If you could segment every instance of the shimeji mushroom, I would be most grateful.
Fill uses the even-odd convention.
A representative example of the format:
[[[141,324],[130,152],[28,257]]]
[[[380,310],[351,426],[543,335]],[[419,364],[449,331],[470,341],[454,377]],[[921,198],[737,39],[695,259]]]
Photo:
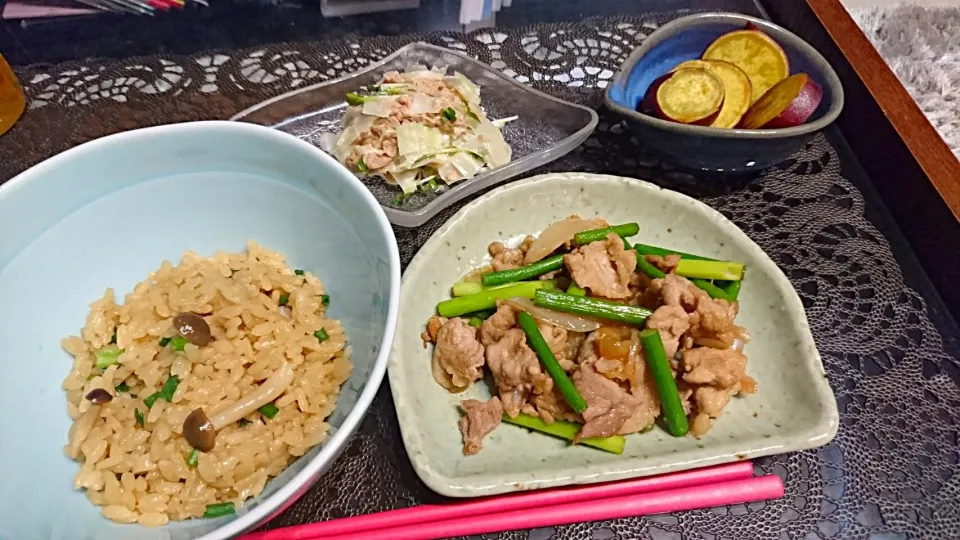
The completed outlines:
[[[203,347],[209,344],[212,340],[211,330],[208,324],[202,316],[191,312],[183,312],[174,317],[172,323],[177,332],[190,343],[199,347]]]
[[[196,409],[188,415],[183,424],[183,435],[192,447],[207,453],[215,447],[217,431],[241,419],[261,407],[273,401],[283,393],[294,379],[294,368],[289,362],[285,363],[272,374],[254,391],[221,410],[209,419],[200,407]]]

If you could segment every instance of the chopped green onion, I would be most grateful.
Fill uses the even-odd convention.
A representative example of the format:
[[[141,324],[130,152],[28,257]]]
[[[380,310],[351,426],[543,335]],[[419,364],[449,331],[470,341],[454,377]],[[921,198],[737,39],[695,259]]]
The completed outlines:
[[[457,297],[466,296],[482,292],[483,288],[480,282],[474,281],[462,281],[453,285],[452,290],[452,296]]]
[[[135,408],[135,414],[134,412],[135,419],[137,424],[144,428],[145,425],[145,419],[143,413],[140,412],[139,409]]]
[[[442,115],[444,119],[451,122],[456,120],[456,112],[452,107],[448,107],[442,110]]]
[[[480,328],[482,325],[484,321],[483,319],[474,316],[469,319],[468,324],[472,327],[476,328]]]
[[[125,393],[129,392],[129,387],[125,382],[121,382],[119,385],[115,386],[115,391],[118,393]]]
[[[206,510],[203,515],[204,518],[211,518],[222,517],[227,515],[231,515],[235,513],[235,506],[233,502],[226,502],[224,503],[220,503],[207,505]]]
[[[709,296],[716,299],[722,299],[730,301],[736,300],[730,296],[726,291],[716,286],[708,280],[694,278],[690,280],[694,285],[708,293]],[[637,262],[637,266],[642,272],[652,279],[659,279],[664,278],[666,274],[654,265],[645,259],[645,257],[638,245],[635,249],[638,251]],[[689,262],[700,262],[698,260]],[[738,280],[732,283],[739,283]]]
[[[159,340],[159,346],[164,347],[168,345],[171,341],[171,338],[167,337],[164,337]]]
[[[199,457],[200,451],[194,448],[190,453],[186,461],[188,466],[193,467],[197,465]]]
[[[244,427],[248,426],[254,423],[249,420],[245,419],[241,419],[237,421],[239,427]]]
[[[637,244],[633,247],[642,255],[654,255],[663,257],[669,255],[680,255],[682,259],[715,261],[713,259],[691,254],[643,244]]]
[[[420,190],[423,192],[429,192],[436,191],[439,187],[439,185],[435,179],[431,179],[420,186]]]
[[[170,375],[162,387],[160,392],[162,396],[168,401],[172,402],[173,397],[180,382],[179,378],[174,375]]]
[[[324,294],[322,295],[321,296],[321,301],[323,306],[325,307],[329,306],[330,302],[330,296],[325,294]]]
[[[549,435],[570,441],[573,440],[582,427],[582,425],[557,419],[552,424],[547,424],[540,418],[520,413],[515,419],[503,414],[503,422],[523,427]],[[595,437],[582,439],[581,444],[617,454],[622,454],[625,446],[626,439],[622,436],[617,435],[603,438]]]
[[[414,193],[407,194],[402,192],[394,197],[390,203],[394,206],[402,206],[406,201],[406,200],[414,195]]]
[[[486,310],[483,310],[472,313],[470,317],[475,317],[480,319],[484,321],[494,314],[498,310],[494,309],[490,309]]]
[[[144,402],[148,408],[152,408],[152,407],[157,400],[163,396],[160,392],[156,392],[144,399]]]
[[[346,100],[348,104],[353,106],[362,105],[365,101],[364,97],[356,93],[351,92],[346,94]]]
[[[184,337],[180,336],[175,336],[170,341],[170,345],[172,349],[177,352],[184,352],[185,346],[188,342]]]
[[[586,296],[586,290],[580,287],[575,283],[571,283],[566,292],[568,295],[581,296]]]
[[[560,269],[563,265],[563,255],[555,255],[541,260],[531,264],[512,269],[488,273],[481,276],[481,284],[486,287],[520,281],[529,279]]]
[[[534,318],[524,310],[518,314],[518,322],[527,336],[527,341],[549,374],[554,380],[558,389],[572,409],[579,414],[586,410],[587,403],[559,364],[540,331]]]
[[[645,358],[650,368],[659,397],[664,418],[671,434],[676,437],[681,437],[687,434],[689,430],[689,424],[676,386],[676,382],[663,346],[659,331],[655,329],[646,329],[640,332],[640,338]]]
[[[124,351],[124,350],[115,345],[107,345],[95,352],[96,359],[95,364],[98,369],[105,369],[112,365],[118,364],[118,358]]]
[[[279,296],[278,303],[279,306],[284,306],[288,304],[289,298],[289,294],[285,293]]]
[[[665,277],[665,273],[650,262],[646,260],[645,255],[641,254],[638,249],[637,264],[638,268],[646,275],[652,279],[661,279]]]
[[[368,166],[366,165],[361,157],[358,161],[357,164],[357,170],[360,172],[365,172],[369,170]]]
[[[314,335],[317,340],[321,343],[329,339],[329,335],[328,334],[324,328],[321,328],[321,329],[315,332]]]
[[[551,290],[555,288],[555,282],[551,280],[534,281],[515,283],[505,287],[486,289],[476,294],[454,298],[440,302],[437,306],[437,311],[440,316],[451,318],[478,311],[495,308],[497,299],[507,299],[515,297],[533,298],[537,290],[542,289]]]
[[[744,265],[740,263],[725,261],[709,261],[701,260],[681,259],[676,268],[675,272],[679,275],[690,278],[711,279],[733,281],[739,281],[743,278]]]
[[[148,408],[152,408],[153,404],[159,399],[162,398],[171,403],[180,381],[179,378],[171,374],[162,386],[161,390],[147,397],[144,401]]]
[[[711,298],[731,301],[726,292],[722,289],[716,286],[711,282],[707,280],[694,278],[690,280],[695,286],[706,292]]]
[[[276,405],[272,403],[268,403],[259,408],[258,411],[269,419],[272,419],[279,413],[280,409]]]
[[[535,305],[554,310],[624,323],[641,327],[652,313],[649,309],[605,300],[542,290],[538,290],[535,294]]]
[[[737,301],[740,291],[743,280],[738,281],[733,281],[728,284],[724,287],[722,287],[727,296],[729,301]]]
[[[294,272],[294,274],[298,276],[302,276],[305,274],[304,270],[300,269],[295,269]]]
[[[636,235],[639,231],[639,225],[635,222],[598,229],[588,230],[574,234],[574,243],[579,246],[585,245],[597,241],[605,240],[610,233],[614,233],[622,238]]]

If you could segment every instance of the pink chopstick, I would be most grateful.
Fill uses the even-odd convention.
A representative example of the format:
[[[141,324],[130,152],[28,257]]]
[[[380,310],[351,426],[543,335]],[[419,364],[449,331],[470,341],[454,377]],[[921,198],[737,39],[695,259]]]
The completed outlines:
[[[433,524],[440,521],[503,513],[527,509],[570,504],[614,497],[623,497],[645,493],[661,492],[751,478],[753,471],[751,462],[740,462],[731,464],[632,480],[584,486],[538,491],[516,495],[497,496],[464,503],[419,506],[361,516],[333,520],[272,530],[248,535],[243,540],[301,540],[355,534],[364,531],[374,531],[393,530],[423,523]],[[375,533],[371,532],[359,536],[366,538]]]
[[[487,514],[453,520],[423,523],[394,528],[363,531],[342,535],[314,537],[319,540],[427,540],[587,522],[680,511],[779,498],[783,495],[783,483],[777,475],[762,476],[702,486],[695,486],[660,492],[644,493],[614,498],[608,498],[494,514]]]

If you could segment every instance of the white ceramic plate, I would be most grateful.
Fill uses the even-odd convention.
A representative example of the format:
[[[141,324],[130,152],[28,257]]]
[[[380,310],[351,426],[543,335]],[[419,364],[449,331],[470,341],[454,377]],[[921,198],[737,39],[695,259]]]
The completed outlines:
[[[417,473],[430,488],[446,496],[467,497],[574,484],[582,484],[651,475],[816,447],[828,443],[836,433],[839,414],[799,298],[777,265],[737,227],[718,212],[693,199],[635,179],[578,173],[540,175],[493,191],[463,208],[430,238],[406,270],[401,288],[402,315],[387,368],[404,443]],[[612,223],[638,221],[642,227],[634,241],[745,263],[749,271],[741,293],[738,323],[748,328],[754,340],[747,345],[748,373],[758,381],[759,393],[743,399],[734,399],[705,439],[673,438],[662,430],[628,436],[624,455],[615,455],[585,447],[571,447],[565,442],[504,423],[485,438],[482,452],[468,457],[462,454],[458,402],[468,398],[488,399],[490,392],[482,381],[460,395],[451,395],[434,382],[430,370],[431,349],[425,349],[419,336],[437,303],[449,297],[451,285],[470,270],[485,263],[488,243],[495,240],[519,242],[525,234],[536,234],[551,223],[575,213],[583,217],[602,216]]]

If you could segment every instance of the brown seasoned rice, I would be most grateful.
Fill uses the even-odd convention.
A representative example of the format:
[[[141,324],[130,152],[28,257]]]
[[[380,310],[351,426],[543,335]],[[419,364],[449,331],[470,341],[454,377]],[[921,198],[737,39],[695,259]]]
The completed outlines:
[[[245,499],[260,494],[269,478],[278,475],[290,462],[324,440],[330,427],[324,420],[334,411],[341,384],[350,376],[351,365],[341,322],[324,317],[322,282],[309,273],[298,275],[286,266],[283,256],[249,241],[246,254],[218,253],[208,259],[187,251],[177,267],[166,261],[117,306],[111,288],[93,304],[80,335],[63,338],[61,346],[75,358],[73,368],[63,383],[69,414],[74,421],[64,452],[82,463],[73,483],[112,521],[153,526],[203,515],[208,504],[234,502],[238,507]],[[181,434],[185,417],[199,406],[209,415],[252,391],[286,361],[295,366],[295,379],[275,403],[281,412],[270,420],[256,411],[245,418],[250,425],[231,424],[218,431],[215,449],[201,455],[193,468],[186,463],[192,449]],[[182,353],[159,345],[161,338],[176,336],[170,320],[180,311],[203,314],[215,341],[201,349],[188,343]],[[110,344],[115,332],[120,362],[101,371],[95,367],[95,351]],[[148,410],[143,399],[160,390],[170,374],[181,379],[171,403],[159,398]],[[98,406],[83,398],[96,387],[112,393],[112,401]],[[321,343],[313,334],[323,328],[330,337]],[[138,426],[135,409],[144,415],[145,426]],[[281,294],[289,295],[287,307],[278,306]],[[128,393],[115,390],[123,382],[129,387]]]

